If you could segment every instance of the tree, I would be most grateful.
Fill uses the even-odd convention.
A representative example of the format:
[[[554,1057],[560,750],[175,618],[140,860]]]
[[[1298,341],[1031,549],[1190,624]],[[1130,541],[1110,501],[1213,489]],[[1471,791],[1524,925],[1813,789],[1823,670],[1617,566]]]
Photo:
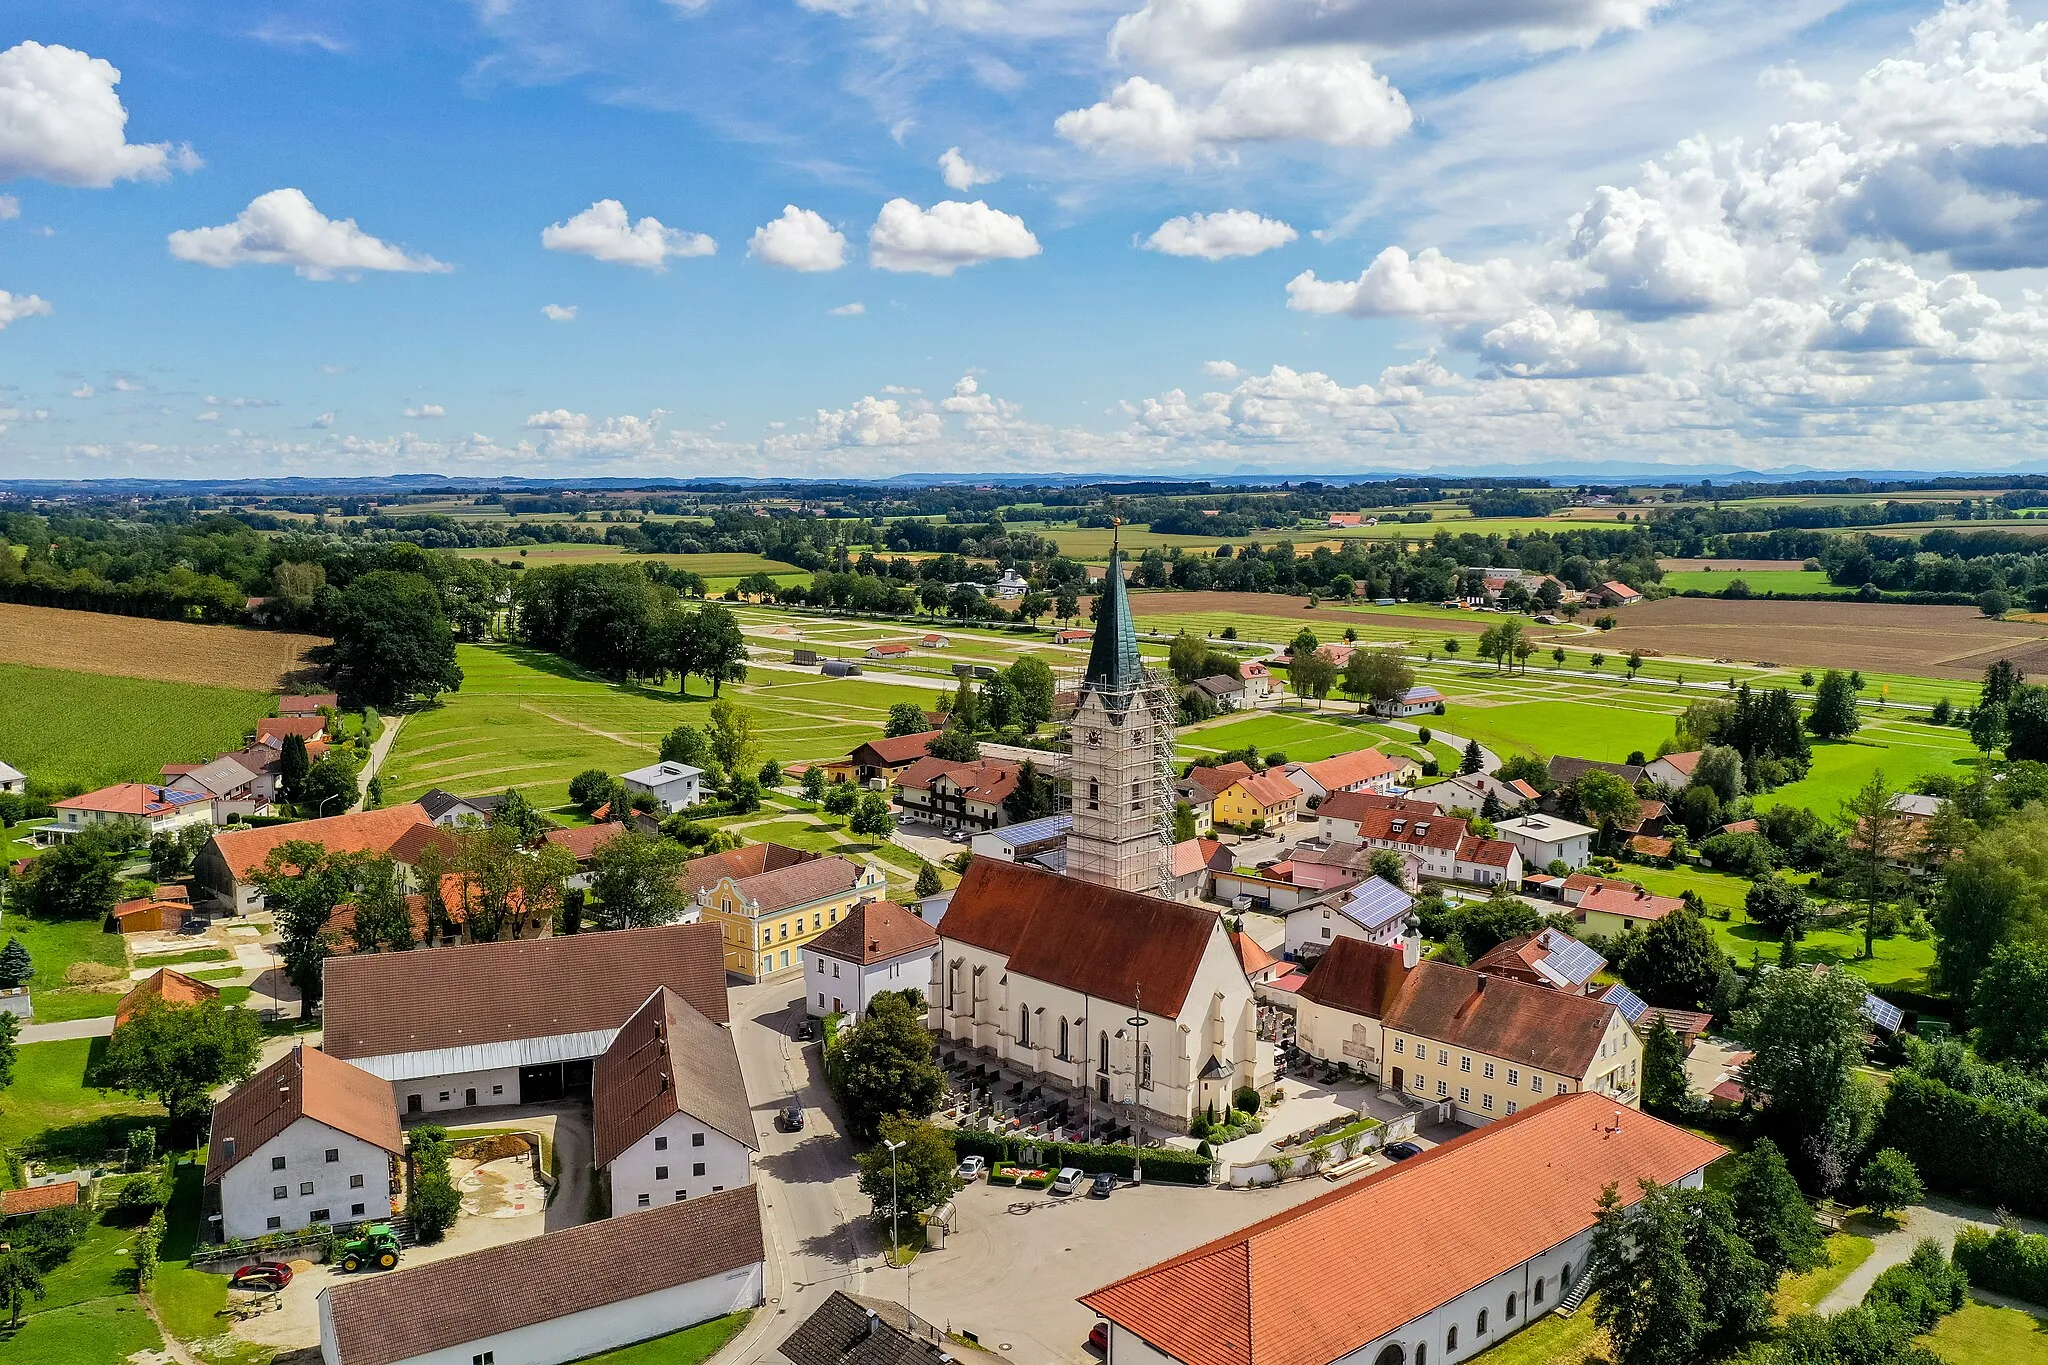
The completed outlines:
[[[2011,609],[2012,601],[2010,595],[2001,589],[1993,588],[1981,593],[1977,599],[1977,604],[1983,616],[1994,619],[2001,618]]]
[[[1581,775],[1574,786],[1574,794],[1580,809],[1601,829],[1603,842],[1611,840],[1615,830],[1634,826],[1640,818],[1641,806],[1635,791],[1617,775],[1593,769]]]
[[[53,920],[95,920],[105,918],[116,902],[119,888],[115,862],[100,839],[79,835],[41,854],[31,862],[20,886],[25,907],[37,918]]]
[[[1887,902],[1898,877],[1894,867],[1903,850],[1909,833],[1905,815],[1893,806],[1894,794],[1881,771],[1874,771],[1858,792],[1843,804],[1842,822],[1851,852],[1855,883],[1866,906],[1863,958],[1873,957],[1877,907]]]
[[[980,757],[979,744],[971,731],[964,726],[950,722],[926,744],[926,750],[929,755],[953,762],[973,762]]]
[[[551,919],[562,904],[569,878],[577,873],[576,861],[565,849],[549,843],[528,850],[513,830],[495,826],[480,829],[467,828],[444,831],[444,839],[421,852],[414,871],[425,893],[430,922],[439,927],[456,924],[470,942],[491,942],[519,934],[523,921],[544,916]]]
[[[688,616],[678,633],[676,660],[672,665],[679,674],[682,686],[687,689],[687,677],[693,674],[711,681],[714,699],[719,696],[724,681],[744,681],[747,675],[747,645],[736,618],[730,610],[714,603],[707,603]]]
[[[941,1206],[959,1188],[955,1172],[958,1159],[946,1134],[929,1122],[892,1116],[882,1119],[879,1128],[880,1143],[857,1157],[860,1190],[873,1201],[879,1224],[889,1225],[893,1194],[895,1223],[899,1232],[916,1228],[919,1217]]]
[[[1618,971],[1631,990],[1653,1005],[1684,1010],[1712,1009],[1733,967],[1699,914],[1688,906],[1661,917],[1637,934],[1626,936],[1616,951]]]
[[[253,1076],[261,1049],[261,1027],[255,1015],[244,1009],[225,1007],[215,998],[193,1006],[176,1006],[155,998],[146,1002],[112,1033],[93,1082],[98,1086],[156,1100],[168,1111],[172,1128],[185,1143],[199,1133],[211,1108],[210,1092],[221,1085],[238,1084]]]
[[[1036,656],[1025,656],[1012,663],[1004,674],[1016,699],[1017,722],[1028,732],[1052,720],[1055,698],[1055,680],[1050,666]]]
[[[1297,660],[1302,657],[1316,652],[1320,646],[1320,641],[1312,628],[1304,626],[1297,633],[1287,651],[1292,659]]]
[[[27,984],[34,972],[33,957],[17,937],[10,936],[4,948],[0,948],[0,989],[14,989]]]
[[[982,681],[978,696],[980,714],[988,727],[997,730],[1007,729],[1019,723],[1016,697],[1004,674],[1000,672]]]
[[[301,787],[300,804],[302,810],[315,817],[346,813],[359,797],[359,769],[347,750],[335,749],[324,755],[312,765]]]
[[[1044,776],[1032,760],[1026,759],[1019,766],[1016,789],[1004,800],[1004,809],[1012,822],[1019,823],[1055,814],[1058,804],[1058,782],[1054,779]]]
[[[1653,1112],[1668,1113],[1683,1109],[1690,1097],[1689,1082],[1685,1072],[1682,1045],[1677,1035],[1658,1014],[1643,1041],[1642,1076],[1642,1100],[1644,1108]]]
[[[1298,694],[1315,700],[1319,706],[1327,696],[1336,679],[1336,666],[1328,650],[1315,649],[1305,654],[1297,653],[1292,658],[1289,669],[1291,683]]]
[[[1759,1123],[1780,1142],[1806,1188],[1827,1194],[1842,1184],[1849,1174],[1848,1163],[1861,1148],[1871,1125],[1875,1101],[1854,1072],[1864,1059],[1865,1023],[1861,1014],[1865,988],[1861,980],[1846,970],[1813,971],[1764,967],[1752,986],[1745,1007],[1734,1016],[1734,1031],[1753,1051],[1739,1078],[1759,1110]]]
[[[590,862],[590,890],[596,905],[585,909],[595,928],[603,931],[674,923],[690,906],[689,894],[680,877],[689,857],[687,850],[672,840],[635,831],[629,827],[612,836],[593,851]]]
[[[772,790],[781,786],[784,779],[784,775],[781,763],[772,757],[763,762],[756,776],[759,786],[764,790]]]
[[[1975,1042],[1985,1058],[2038,1067],[2048,1062],[2048,943],[2037,940],[2006,942],[1993,949],[1969,996],[1969,1017],[1975,1028]]]
[[[1201,671],[1202,664],[1210,648],[1205,640],[1184,629],[1176,635],[1169,645],[1168,660],[1169,671],[1183,685],[1190,684],[1203,675]]]
[[[686,722],[673,728],[661,741],[658,757],[662,762],[674,762],[701,769],[709,767],[712,761],[712,750],[702,731]]]
[[[825,794],[826,783],[824,770],[820,765],[812,764],[806,768],[800,789],[805,799],[814,803],[820,802]]]
[[[1185,800],[1176,800],[1171,815],[1171,837],[1175,843],[1181,843],[1196,838],[1198,834],[1197,818],[1191,804]]]
[[[439,593],[426,577],[415,573],[379,569],[356,578],[337,597],[326,624],[334,642],[323,651],[342,693],[374,706],[389,706],[417,697],[458,690],[464,677],[454,658],[455,638],[445,616]]]
[[[587,817],[602,807],[611,806],[614,816],[621,812],[625,803],[625,789],[623,783],[605,770],[595,768],[585,770],[572,779],[569,785],[569,797]]]
[[[939,894],[943,889],[943,884],[937,869],[929,862],[921,859],[914,891],[919,898],[924,898]]]
[[[1397,887],[1405,887],[1407,879],[1407,866],[1403,855],[1391,849],[1382,849],[1374,852],[1368,860],[1368,869],[1372,875]]]
[[[354,912],[348,950],[354,953],[408,950],[416,945],[413,921],[395,864],[388,856],[368,858],[358,868],[355,875]]]
[[[1358,701],[1362,709],[1366,698],[1381,704],[1392,702],[1415,684],[1415,673],[1396,648],[1380,649],[1354,649],[1344,668],[1343,692]]]
[[[2013,760],[2048,761],[2048,688],[2031,683],[2016,687],[2006,707],[2007,735],[2004,746],[2008,758]]]
[[[849,782],[842,781],[829,784],[820,798],[820,805],[829,814],[842,817],[850,814],[855,807],[859,794],[859,789]]]
[[[280,938],[279,951],[286,977],[301,993],[301,1018],[310,1019],[320,994],[323,962],[333,947],[327,931],[336,909],[354,893],[360,854],[331,855],[323,844],[308,840],[289,840],[272,849],[263,868],[253,875],[273,915]]]
[[[848,828],[852,833],[878,838],[886,838],[894,828],[894,818],[888,800],[878,792],[863,792],[852,810]]]
[[[892,705],[888,713],[884,733],[887,739],[925,732],[930,728],[924,709],[913,702],[900,702]]]
[[[17,1046],[20,1024],[20,1017],[10,1012],[0,1012],[0,1090],[4,1090],[12,1084],[17,1056]]]
[[[751,712],[726,698],[713,701],[708,714],[708,745],[712,758],[730,775],[749,771],[757,765],[759,744]]]
[[[1992,703],[1977,709],[1970,719],[1969,732],[1972,744],[1981,752],[1988,755],[2002,747],[2006,742],[2008,730],[2006,707],[2001,703]]]
[[[1995,705],[2008,705],[2014,692],[2025,680],[2025,673],[2009,659],[2000,659],[1987,667],[1980,695],[1979,710]]]
[[[1897,1148],[1884,1148],[1875,1153],[1858,1174],[1858,1188],[1865,1205],[1873,1213],[1887,1217],[1898,1210],[1919,1203],[1925,1196],[1924,1186],[1911,1159]]]
[[[10,1326],[19,1326],[22,1308],[31,1301],[42,1301],[47,1295],[40,1271],[26,1248],[10,1248],[0,1252],[0,1304],[8,1310]]]
[[[1999,946],[2011,941],[2048,941],[2048,807],[2029,806],[1996,827],[1975,835],[1947,865],[1940,896],[1933,909],[1938,982],[1953,1001],[1973,1003],[1976,985]]]
[[[1459,771],[1461,775],[1470,775],[1479,773],[1483,770],[1484,760],[1482,751],[1476,739],[1469,739],[1462,755]]]
[[[1628,676],[1631,681],[1641,670],[1643,658],[1640,652],[1631,652],[1626,658],[1625,663]]]
[[[287,804],[297,806],[302,804],[304,787],[311,765],[305,738],[296,734],[288,734],[283,739],[279,757],[278,787]]]
[[[836,1086],[849,1133],[861,1142],[873,1142],[884,1118],[902,1117],[923,1121],[935,1110],[945,1090],[945,1076],[933,1060],[933,1042],[921,1015],[901,993],[885,992],[871,1002],[867,1013],[855,1027],[842,1033],[837,1051]]]
[[[1743,1246],[1728,1202],[1721,1194],[1639,1181],[1641,1197],[1632,1208],[1622,1205],[1616,1186],[1606,1187],[1598,1205],[1589,1266],[1597,1301],[1594,1320],[1609,1333],[1615,1365],[1687,1365],[1759,1329],[1769,1318],[1769,1277],[1762,1263]]]
[[[1817,738],[1839,741],[1848,738],[1860,728],[1855,689],[1848,675],[1830,668],[1821,678],[1806,724]]]
[[[1745,897],[1745,909],[1751,920],[1765,928],[1773,939],[1801,938],[1814,916],[1814,910],[1803,887],[1785,880],[1775,871],[1754,879]]]
[[[1551,652],[1554,668],[1561,668],[1568,658],[1567,651],[1561,646],[1556,646]]]
[[[1738,1231],[1771,1275],[1811,1270],[1827,1262],[1826,1235],[1775,1142],[1762,1136],[1743,1154],[1729,1159],[1734,1168],[1729,1188]]]
[[[1731,746],[1724,744],[1708,744],[1700,754],[1690,781],[1691,785],[1701,786],[1713,791],[1723,806],[1730,804],[1745,793],[1743,755]]]

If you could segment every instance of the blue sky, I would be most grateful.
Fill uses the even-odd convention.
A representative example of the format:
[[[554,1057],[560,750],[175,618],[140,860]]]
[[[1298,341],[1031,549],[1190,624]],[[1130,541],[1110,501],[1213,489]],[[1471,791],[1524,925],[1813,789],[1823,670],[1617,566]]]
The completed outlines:
[[[1419,8],[1386,0],[484,0],[468,5],[30,4],[9,6],[0,52],[0,477],[379,472],[874,475],[916,470],[1333,471],[1620,463],[1671,467],[2004,468],[2036,464],[2048,384],[2048,218],[2048,15],[1991,0],[1945,7],[1810,0],[1493,0]]]

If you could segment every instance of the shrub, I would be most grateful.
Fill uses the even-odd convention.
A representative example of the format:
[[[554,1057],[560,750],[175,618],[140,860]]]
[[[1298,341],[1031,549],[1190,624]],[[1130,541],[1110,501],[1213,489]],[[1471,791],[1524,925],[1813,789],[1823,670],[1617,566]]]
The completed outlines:
[[[1237,1088],[1233,1096],[1233,1107],[1247,1116],[1257,1115],[1261,1106],[1261,1097],[1256,1089],[1249,1086]]]
[[[1894,1266],[1880,1274],[1864,1298],[1864,1305],[1881,1316],[1893,1315],[1920,1333],[1929,1330],[1944,1316],[1967,1303],[1969,1282],[1967,1276],[1951,1263],[1938,1242],[1931,1237],[1920,1239],[1907,1263]]]
[[[1925,1191],[1913,1162],[1896,1148],[1885,1148],[1878,1151],[1863,1168],[1859,1176],[1859,1186],[1866,1205],[1874,1214],[1887,1215],[1920,1201]]]
[[[2048,1305],[2048,1236],[2024,1233],[2008,1224],[1993,1231],[1967,1225],[1957,1233],[1954,1246],[1954,1263],[1966,1272],[1971,1283],[2041,1305]]]
[[[1050,1142],[963,1131],[949,1132],[957,1156],[982,1155],[993,1164],[1012,1162],[1027,1147],[1036,1152],[1040,1163],[1054,1169],[1069,1165],[1090,1174],[1106,1171],[1126,1179],[1134,1172],[1138,1151],[1127,1145],[1104,1145]],[[1146,1148],[1142,1158],[1147,1181],[1199,1185],[1208,1183],[1213,1163],[1207,1156],[1168,1148]]]
[[[460,1211],[461,1197],[453,1182],[449,1166],[449,1148],[446,1129],[438,1125],[423,1125],[412,1132],[410,1142],[414,1171],[413,1190],[407,1207],[415,1237],[424,1245],[440,1242]]]

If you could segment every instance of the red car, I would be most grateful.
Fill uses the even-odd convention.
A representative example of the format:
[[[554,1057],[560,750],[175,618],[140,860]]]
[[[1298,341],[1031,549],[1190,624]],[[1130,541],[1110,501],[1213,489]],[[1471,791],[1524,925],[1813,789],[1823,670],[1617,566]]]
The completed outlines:
[[[1106,1353],[1108,1349],[1108,1324],[1104,1322],[1097,1322],[1091,1329],[1087,1339],[1087,1346],[1099,1352]]]
[[[272,1292],[280,1290],[291,1282],[293,1273],[289,1265],[279,1262],[256,1262],[236,1269],[230,1276],[230,1286],[234,1288]]]

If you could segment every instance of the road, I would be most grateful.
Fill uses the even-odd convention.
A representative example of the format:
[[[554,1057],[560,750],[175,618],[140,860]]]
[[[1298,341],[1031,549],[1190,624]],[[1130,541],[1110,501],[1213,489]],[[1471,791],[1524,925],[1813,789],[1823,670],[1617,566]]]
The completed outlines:
[[[394,743],[405,717],[401,714],[384,717],[385,723],[382,731],[372,745],[370,755],[358,777],[358,798],[352,809],[361,809],[367,801],[370,784],[380,769]]]
[[[790,1035],[802,1015],[800,977],[730,990],[732,1023],[761,1146],[756,1162],[756,1183],[761,1193],[770,1238],[768,1304],[717,1358],[717,1365],[747,1365],[759,1361],[780,1361],[775,1348],[835,1290],[865,1293],[869,1269],[881,1270],[879,1245],[868,1230],[869,1201],[858,1189],[851,1147],[843,1137],[824,1082],[820,1044],[800,1044]],[[799,1133],[784,1133],[775,1123],[776,1112],[793,1099],[804,1106],[807,1126]]]
[[[25,1044],[110,1036],[115,1026],[115,1017],[110,1014],[72,1020],[41,1024],[29,1024],[20,1029],[18,1042]]]

